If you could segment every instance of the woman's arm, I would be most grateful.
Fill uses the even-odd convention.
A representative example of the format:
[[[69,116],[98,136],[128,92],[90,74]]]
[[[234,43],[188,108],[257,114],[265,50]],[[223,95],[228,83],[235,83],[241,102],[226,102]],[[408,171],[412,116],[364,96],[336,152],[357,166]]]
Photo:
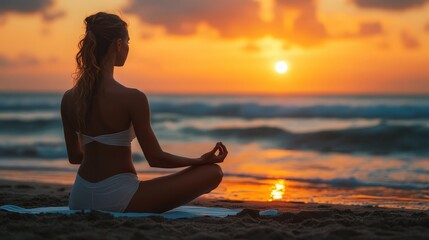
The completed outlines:
[[[69,91],[67,91],[63,96],[61,103],[61,115],[64,133],[64,135],[67,151],[69,162],[72,164],[81,164],[83,158],[83,154],[79,140],[79,139],[72,126],[70,122],[69,114],[68,114],[70,110],[70,106],[67,99],[69,98]]]
[[[206,164],[211,163],[218,163],[223,162],[228,153],[225,146],[221,143],[217,143],[215,147],[211,151],[204,154],[199,158],[190,158],[178,156],[163,151],[152,129],[150,121],[150,107],[147,98],[144,93],[143,93],[135,89],[131,97],[132,102],[130,105],[131,120],[139,143],[148,162],[151,167],[168,168],[172,168]],[[215,154],[219,151],[219,154]]]

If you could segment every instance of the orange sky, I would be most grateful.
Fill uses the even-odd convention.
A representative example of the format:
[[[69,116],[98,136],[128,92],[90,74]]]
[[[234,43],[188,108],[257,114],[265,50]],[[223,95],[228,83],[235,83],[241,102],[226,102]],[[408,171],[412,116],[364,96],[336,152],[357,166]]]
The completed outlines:
[[[331,94],[396,94],[429,94],[429,0],[244,0],[220,0],[212,1],[190,0],[173,1],[145,0],[72,1],[38,0],[6,1],[0,1],[0,91],[63,91],[72,86],[72,74],[75,66],[74,57],[77,51],[77,43],[84,31],[83,18],[98,11],[106,11],[119,14],[128,22],[131,40],[129,57],[124,67],[115,69],[116,78],[126,85],[151,93],[279,93],[283,94],[306,93]],[[274,63],[284,59],[289,65],[289,71],[283,75],[274,72]]]

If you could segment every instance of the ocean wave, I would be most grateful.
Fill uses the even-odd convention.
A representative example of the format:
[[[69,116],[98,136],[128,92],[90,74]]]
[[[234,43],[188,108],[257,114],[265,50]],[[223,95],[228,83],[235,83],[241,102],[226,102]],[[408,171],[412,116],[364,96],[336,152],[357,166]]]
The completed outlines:
[[[304,118],[340,118],[393,119],[429,119],[429,109],[428,96],[357,96],[300,96],[231,96],[201,96],[185,95],[171,96],[157,95],[151,97],[150,102],[151,109],[154,113],[175,114],[190,116],[206,116],[252,118],[283,118],[287,117]],[[62,93],[0,93],[0,112],[36,112],[41,111],[59,113]]]
[[[413,105],[354,105],[341,104],[335,105],[319,105],[315,103],[312,105],[263,105],[256,103],[247,102],[241,103],[232,103],[212,104],[208,102],[173,102],[155,101],[150,104],[155,121],[157,119],[156,114],[171,114],[170,119],[177,120],[176,115],[195,117],[224,117],[228,118],[232,117],[248,119],[263,118],[328,118],[349,119],[353,118],[374,119],[389,119],[408,120],[429,119],[429,105],[421,105],[417,104]],[[29,102],[31,103],[13,104],[0,104],[0,112],[20,112],[24,111],[29,112],[57,112],[59,116],[60,109],[57,103]]]
[[[0,131],[3,133],[14,133],[14,134],[18,133],[41,132],[52,129],[56,129],[61,130],[62,126],[61,119],[57,118],[47,119],[40,118],[42,119],[4,119],[0,120]]]
[[[339,105],[323,105],[299,106],[260,105],[256,103],[234,103],[215,105],[204,103],[176,103],[156,102],[151,104],[151,108],[154,112],[165,113],[170,113],[191,116],[199,116],[238,117],[251,119],[255,118],[334,118],[347,119],[354,118],[377,119],[429,119],[429,105],[379,105],[361,106]]]
[[[7,133],[14,134],[27,133],[42,132],[49,130],[55,130],[62,133],[62,121],[59,116],[55,117],[47,118],[42,116],[42,117],[27,118],[13,117],[0,119],[0,131],[2,134]],[[184,117],[176,116],[163,115],[161,114],[158,116],[152,115],[152,123],[169,122],[179,122]]]
[[[0,170],[17,171],[39,171],[46,172],[44,171],[60,172],[58,171],[65,172],[76,172],[76,169],[72,167],[66,168],[68,167],[60,167],[52,166],[54,167],[42,166],[0,166]]]
[[[58,113],[60,110],[60,102],[45,102],[35,101],[33,102],[20,102],[6,103],[0,104],[0,110],[1,112],[8,111],[37,111],[56,110]]]
[[[280,128],[272,127],[232,128],[221,128],[205,130],[194,128],[182,128],[182,132],[196,136],[207,135],[217,138],[230,138],[235,139],[241,142],[249,142],[268,141],[274,147],[291,150],[309,150],[323,152],[328,152],[351,153],[379,155],[404,154],[424,156],[429,156],[429,128],[417,125],[405,126],[382,124],[370,127],[354,128],[339,130],[320,131],[307,133],[293,133]]]
[[[403,190],[429,190],[429,183],[417,183],[413,182],[409,183],[405,182],[372,182],[360,180],[354,177],[344,178],[333,178],[329,179],[313,178],[280,177],[271,177],[260,174],[249,174],[243,173],[225,172],[224,177],[232,177],[240,179],[253,179],[258,181],[265,180],[276,180],[283,179],[287,181],[311,184],[312,188],[322,188],[327,187],[348,189],[365,188],[385,188]],[[56,172],[60,171],[69,172],[73,172],[77,170],[74,167],[46,166],[33,166],[35,165],[27,166],[0,166],[0,170],[36,171],[52,171]],[[173,174],[175,171],[167,169],[146,169],[144,170],[138,170],[138,173],[149,174]]]
[[[409,190],[429,190],[429,183],[410,183],[388,182],[371,182],[363,181],[353,177],[347,178],[334,178],[330,179],[312,178],[296,178],[290,177],[282,178],[270,177],[263,175],[251,174],[223,173],[226,177],[249,178],[257,180],[274,180],[283,179],[289,181],[307,183],[315,185],[326,185],[330,187],[341,188],[351,188],[349,189],[364,187],[382,187],[394,189]]]
[[[288,178],[287,180],[300,182],[304,182],[314,184],[325,184],[331,187],[340,188],[349,188],[370,187],[382,187],[394,189],[409,190],[429,190],[429,184],[415,183],[404,183],[386,182],[382,183],[372,182],[367,182],[359,180],[353,177],[348,178],[344,178],[324,179],[316,178],[312,179],[294,178]]]
[[[64,143],[35,143],[33,144],[20,144],[4,145],[0,145],[0,158],[37,158],[50,159],[67,158],[67,152]]]
[[[24,144],[20,144],[0,145],[0,158],[14,158],[37,159],[67,159],[67,151],[65,143],[58,142],[60,143],[42,143]],[[132,154],[133,161],[138,162],[145,161],[145,157],[141,154],[137,153]]]
[[[62,94],[58,93],[16,93],[10,92],[8,93],[4,92],[0,94],[0,112],[7,111],[29,111],[52,110],[56,110],[59,112]]]

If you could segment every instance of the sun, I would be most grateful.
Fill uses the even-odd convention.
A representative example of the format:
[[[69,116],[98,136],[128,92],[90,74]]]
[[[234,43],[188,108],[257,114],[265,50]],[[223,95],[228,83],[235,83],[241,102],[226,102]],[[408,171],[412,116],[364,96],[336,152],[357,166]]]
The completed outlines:
[[[288,71],[288,66],[286,62],[282,61],[278,61],[277,63],[276,61],[275,68],[274,66],[276,72],[280,74],[282,74]]]

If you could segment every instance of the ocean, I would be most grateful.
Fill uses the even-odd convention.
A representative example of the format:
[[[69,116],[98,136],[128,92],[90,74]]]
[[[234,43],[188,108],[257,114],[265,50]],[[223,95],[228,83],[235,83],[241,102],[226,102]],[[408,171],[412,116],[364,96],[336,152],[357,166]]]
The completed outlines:
[[[224,180],[218,188],[206,196],[210,198],[249,201],[282,201],[332,203],[417,209],[429,209],[429,96],[286,96],[206,95],[154,95],[148,94],[152,115],[152,126],[163,149],[173,154],[191,157],[198,157],[211,149],[217,141],[222,141],[228,148],[229,154],[222,166],[224,173]],[[68,163],[60,116],[61,93],[0,93],[0,178],[14,180],[72,184],[78,167]],[[150,168],[145,159],[138,141],[134,140],[132,144],[133,160],[141,180],[161,176],[179,170]]]

